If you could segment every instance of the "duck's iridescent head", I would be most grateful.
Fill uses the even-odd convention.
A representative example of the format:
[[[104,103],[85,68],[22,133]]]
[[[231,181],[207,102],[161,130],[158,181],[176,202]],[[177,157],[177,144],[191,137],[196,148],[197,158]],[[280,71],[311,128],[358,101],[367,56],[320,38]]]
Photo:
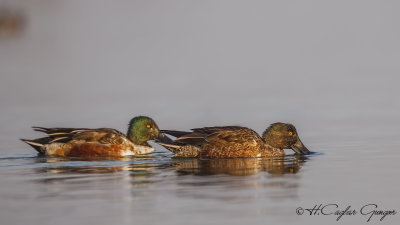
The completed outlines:
[[[159,129],[157,125],[154,120],[149,117],[143,116],[137,116],[139,117],[135,117],[129,122],[127,136],[130,140],[136,144],[143,145],[147,145],[147,141],[157,139],[159,135]]]
[[[263,138],[267,144],[273,147],[281,149],[291,149],[297,153],[306,155],[311,153],[304,145],[301,141],[295,128],[292,124],[288,124],[279,122],[277,123],[271,124],[263,134]]]

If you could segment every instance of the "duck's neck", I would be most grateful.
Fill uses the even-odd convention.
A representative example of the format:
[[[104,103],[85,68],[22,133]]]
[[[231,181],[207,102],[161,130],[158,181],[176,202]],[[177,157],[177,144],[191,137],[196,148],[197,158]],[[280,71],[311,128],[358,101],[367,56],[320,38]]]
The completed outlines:
[[[135,133],[130,131],[131,130],[128,130],[127,135],[128,139],[133,143],[136,145],[145,146],[149,147],[151,146],[147,143],[147,139],[142,138],[138,135],[135,135]]]
[[[150,145],[146,142],[135,142],[131,140],[135,145],[137,145],[145,147],[151,147],[151,145]]]
[[[264,143],[263,150],[261,152],[261,157],[268,157],[281,156],[285,155],[285,153],[283,149],[281,149],[273,147],[267,143],[265,141]]]

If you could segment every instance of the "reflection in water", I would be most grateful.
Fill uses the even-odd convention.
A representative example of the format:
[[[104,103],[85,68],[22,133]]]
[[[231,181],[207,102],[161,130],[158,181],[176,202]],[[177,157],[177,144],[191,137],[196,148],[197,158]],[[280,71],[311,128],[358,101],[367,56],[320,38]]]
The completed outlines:
[[[231,159],[201,160],[197,159],[189,160],[184,160],[175,162],[173,167],[181,174],[212,175],[215,174],[226,174],[240,176],[252,175],[263,171],[271,174],[278,175],[289,173],[297,173],[300,169],[303,163],[307,160],[307,156],[296,156],[275,158],[270,159],[266,158],[241,158]]]
[[[226,159],[198,160],[200,159],[184,160],[177,160],[173,162],[171,168],[177,171],[178,176],[175,181],[178,187],[174,193],[178,198],[208,199],[214,201],[230,202],[232,203],[257,201],[258,198],[263,198],[279,200],[297,198],[300,176],[296,175],[292,176],[283,176],[286,174],[295,174],[299,172],[301,168],[308,159],[306,156],[287,156],[279,158],[248,158]],[[186,176],[190,174],[195,176]]]
[[[35,173],[40,175],[34,182],[45,184],[45,191],[41,197],[92,198],[98,198],[99,193],[104,193],[101,198],[120,198],[125,200],[135,198],[147,198],[150,202],[154,195],[172,195],[179,198],[212,199],[218,201],[249,201],[255,198],[250,193],[258,192],[270,199],[277,199],[296,198],[299,185],[299,176],[282,176],[286,174],[295,174],[299,172],[304,163],[309,159],[305,156],[299,156],[295,155],[272,159],[264,158],[211,159],[178,159],[162,158],[151,156],[109,160],[90,160],[84,161],[80,159],[72,160],[64,158],[38,157],[35,162],[44,166],[34,168]],[[266,178],[262,172],[266,172],[272,176]],[[220,192],[221,188],[230,192]],[[110,197],[105,193],[113,193]]]
[[[149,163],[143,163],[144,159],[150,160],[152,157],[132,158],[118,158],[112,157],[90,158],[76,158],[54,157],[39,157],[35,158],[37,163],[46,163],[46,166],[40,167],[35,169],[37,173],[43,173],[66,174],[97,174],[112,173],[122,171],[130,171],[134,172],[138,174],[142,174],[151,169],[153,165]]]
[[[86,199],[102,199],[111,200],[116,199],[125,200],[129,200],[134,196],[142,196],[147,195],[145,189],[154,182],[154,169],[158,166],[151,162],[153,156],[144,156],[146,157],[127,158],[123,159],[109,158],[86,159],[80,158],[71,159],[59,157],[37,157],[36,160],[38,167],[32,168],[37,175],[33,182],[40,184],[41,190],[38,198]],[[131,189],[136,191],[131,193]]]
[[[107,167],[99,166],[59,166],[57,167],[46,167],[38,168],[37,167],[36,172],[41,173],[45,173],[64,174],[95,174],[112,173],[126,170],[130,170],[128,166]]]
[[[47,172],[54,173],[85,173],[89,174],[98,173],[109,173],[123,171],[132,171],[132,176],[136,176],[140,174],[146,174],[147,171],[154,169],[171,169],[175,170],[182,175],[186,174],[205,175],[223,174],[239,176],[243,176],[255,174],[259,172],[267,172],[274,175],[280,175],[298,172],[303,164],[308,160],[307,156],[294,155],[285,157],[273,158],[246,158],[224,159],[174,159],[172,162],[170,161],[155,163],[148,163],[153,157],[131,158],[81,158],[71,159],[60,157],[40,157],[36,158],[36,163],[47,163],[47,166],[36,168],[36,172],[41,173]],[[124,163],[121,167],[118,165]]]

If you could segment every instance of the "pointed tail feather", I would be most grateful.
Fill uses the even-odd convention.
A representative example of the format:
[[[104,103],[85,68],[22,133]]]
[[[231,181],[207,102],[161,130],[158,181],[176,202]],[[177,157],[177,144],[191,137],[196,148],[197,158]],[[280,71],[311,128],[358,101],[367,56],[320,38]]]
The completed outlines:
[[[157,139],[155,140],[156,142],[164,147],[168,150],[174,153],[178,152],[179,150],[182,146],[177,144],[171,139],[168,136],[161,132]]]
[[[46,137],[45,138],[41,138],[32,140],[24,139],[19,139],[34,148],[35,150],[41,154],[45,154],[45,149],[43,148],[45,144],[52,140]]]
[[[205,143],[206,141],[206,134],[196,133],[195,132],[187,135],[182,136],[177,138],[174,142],[177,143],[185,145],[192,145],[199,146]]]
[[[43,127],[33,126],[32,125],[33,130],[42,132],[46,132],[48,129]]]
[[[200,145],[204,143],[206,141],[205,139],[207,135],[208,134],[196,132],[179,131],[173,130],[162,130],[159,132],[166,134],[176,137],[177,138],[173,141],[176,145],[177,143],[181,144]],[[164,143],[166,142],[164,141],[163,141]]]
[[[68,135],[69,134],[72,132],[76,132],[84,130],[88,130],[87,129],[79,128],[49,128],[34,126],[32,126],[33,130],[40,132],[42,132],[47,134],[50,136]]]
[[[166,143],[156,142],[166,148],[168,150],[172,152],[172,153],[176,153],[180,151],[180,148],[183,146],[179,145],[169,144]]]
[[[191,133],[193,132],[182,131],[170,130],[162,130],[159,132],[164,133],[175,137],[179,137],[190,134]]]

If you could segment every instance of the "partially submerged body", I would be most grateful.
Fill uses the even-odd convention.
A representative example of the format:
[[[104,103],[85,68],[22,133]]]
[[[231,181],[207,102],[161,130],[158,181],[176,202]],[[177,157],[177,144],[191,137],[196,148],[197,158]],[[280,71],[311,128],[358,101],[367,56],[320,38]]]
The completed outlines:
[[[274,123],[263,134],[262,138],[254,131],[245,127],[236,126],[214,127],[208,127],[192,129],[192,132],[165,130],[160,132],[177,137],[174,141],[164,135],[158,142],[172,152],[173,152],[175,157],[189,157],[212,158],[228,158],[251,157],[272,157],[285,155],[284,149],[289,147],[300,154],[309,154],[308,150],[302,143],[298,137],[296,129],[293,125],[281,123]]]
[[[158,138],[159,130],[154,121],[148,117],[140,116],[132,119],[129,125],[127,136],[116,130],[107,128],[92,129],[82,128],[52,128],[34,127],[34,130],[46,133],[47,137],[32,140],[20,139],[30,145],[42,155],[76,157],[120,157],[152,153],[155,150],[146,141]]]

